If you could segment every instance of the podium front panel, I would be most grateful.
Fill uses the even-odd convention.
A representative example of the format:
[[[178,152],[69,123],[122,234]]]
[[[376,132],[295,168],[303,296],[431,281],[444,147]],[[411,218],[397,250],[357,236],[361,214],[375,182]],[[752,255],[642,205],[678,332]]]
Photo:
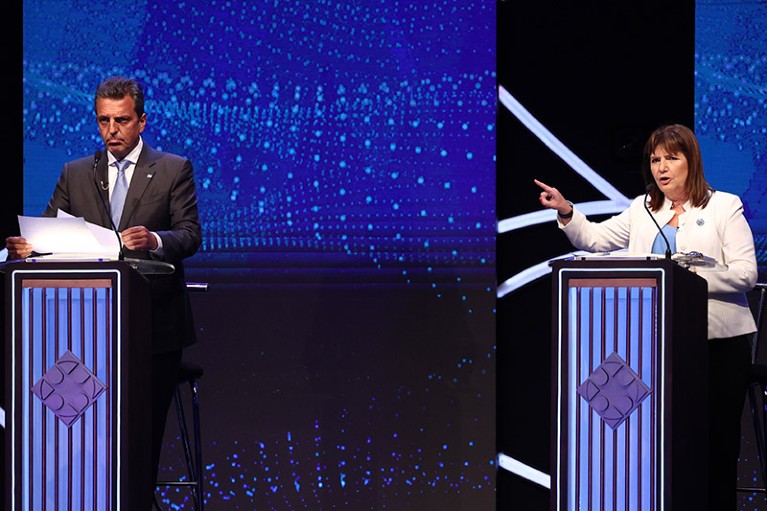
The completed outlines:
[[[556,510],[571,511],[580,509],[662,511],[665,476],[665,424],[662,419],[665,402],[663,387],[665,337],[658,324],[663,322],[665,268],[646,269],[638,273],[635,268],[611,269],[609,274],[599,268],[566,268],[556,274],[558,292],[556,356],[557,385],[554,405],[556,414],[554,447],[556,451],[553,484]]]
[[[116,269],[93,270],[34,270],[15,270],[10,276],[12,316],[10,354],[10,401],[7,405],[6,423],[11,441],[6,453],[10,458],[9,490],[10,494],[10,511],[73,509],[94,510],[119,509],[121,452],[119,448],[121,431],[119,409],[122,379],[120,372],[121,336],[120,331],[122,273]]]

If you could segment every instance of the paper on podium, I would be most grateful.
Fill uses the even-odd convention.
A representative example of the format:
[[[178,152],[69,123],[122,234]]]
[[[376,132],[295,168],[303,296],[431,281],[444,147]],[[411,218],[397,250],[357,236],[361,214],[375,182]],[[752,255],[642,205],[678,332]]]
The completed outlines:
[[[695,251],[684,253],[676,253],[672,255],[672,260],[687,268],[694,268],[703,271],[724,271],[728,270],[728,266],[718,261],[712,257],[704,255],[702,253]]]
[[[59,210],[57,217],[34,217],[22,216],[18,217],[21,236],[27,239],[37,253],[49,254],[43,257],[47,260],[58,258],[71,259],[105,259],[114,260],[118,259],[120,248],[117,237],[112,230],[87,222],[82,217],[74,217]]]
[[[699,252],[692,252],[682,253],[678,252],[671,255],[671,260],[688,269],[695,269],[703,271],[724,271],[728,269],[727,265],[720,263],[713,258],[704,255]],[[628,260],[658,260],[666,258],[663,254],[649,253],[628,252],[624,249],[611,252],[588,253],[572,256],[576,260],[606,260],[610,259],[615,260],[619,259]]]
[[[654,260],[663,259],[665,255],[653,253],[631,252],[624,249],[610,252],[599,252],[582,254],[574,256],[574,259],[579,260],[606,260],[610,259],[615,260],[621,259],[624,260]]]

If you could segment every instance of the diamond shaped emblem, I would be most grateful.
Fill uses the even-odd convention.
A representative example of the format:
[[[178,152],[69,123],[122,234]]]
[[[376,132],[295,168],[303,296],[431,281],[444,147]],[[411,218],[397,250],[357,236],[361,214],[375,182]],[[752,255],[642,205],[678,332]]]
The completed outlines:
[[[577,389],[578,393],[586,400],[594,411],[613,429],[619,427],[639,406],[646,397],[650,395],[651,390],[641,379],[637,374],[617,353],[613,352],[599,365]]]
[[[57,417],[69,427],[80,418],[104,391],[107,387],[68,349],[42,376],[34,385],[31,390]]]

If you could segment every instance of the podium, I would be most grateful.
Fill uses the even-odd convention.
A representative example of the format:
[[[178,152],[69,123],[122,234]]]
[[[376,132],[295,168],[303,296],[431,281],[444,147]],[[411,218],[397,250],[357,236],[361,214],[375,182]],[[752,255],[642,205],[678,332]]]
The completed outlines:
[[[679,509],[707,510],[708,469],[707,464],[707,283],[703,278],[669,260],[645,258],[611,260],[607,257],[578,260],[560,260],[552,263],[553,303],[551,481],[551,511],[607,510],[668,511]]]
[[[16,261],[7,263],[2,268],[5,345],[2,364],[3,406],[5,413],[2,509],[10,511],[50,511],[68,509],[103,511],[145,509],[151,484],[150,455],[150,306],[149,283],[136,269],[123,261],[35,262]]]

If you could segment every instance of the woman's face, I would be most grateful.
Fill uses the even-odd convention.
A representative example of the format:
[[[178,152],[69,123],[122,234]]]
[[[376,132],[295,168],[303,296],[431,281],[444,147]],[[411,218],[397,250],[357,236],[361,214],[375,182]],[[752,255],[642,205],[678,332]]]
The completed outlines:
[[[688,175],[688,161],[684,154],[680,153],[671,153],[665,150],[663,146],[659,144],[654,150],[650,156],[650,169],[657,186],[668,199],[674,201],[684,201],[688,199],[686,188],[686,183]]]

